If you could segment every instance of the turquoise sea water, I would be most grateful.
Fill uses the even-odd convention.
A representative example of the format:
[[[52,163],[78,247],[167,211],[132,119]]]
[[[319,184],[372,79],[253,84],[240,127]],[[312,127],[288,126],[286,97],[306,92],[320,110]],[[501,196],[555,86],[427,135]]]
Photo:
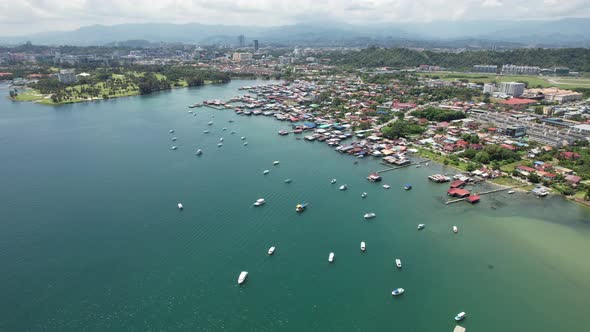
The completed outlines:
[[[0,100],[0,331],[367,331],[452,331],[456,313],[466,311],[469,317],[460,324],[470,331],[585,331],[590,321],[587,311],[590,304],[590,260],[590,211],[555,196],[540,200],[524,193],[484,195],[479,205],[463,203],[444,206],[446,186],[428,182],[428,174],[454,172],[437,165],[419,168],[407,168],[385,173],[383,182],[393,186],[389,191],[365,180],[367,173],[384,167],[372,158],[356,159],[336,153],[327,145],[296,140],[294,135],[282,137],[276,133],[288,125],[263,116],[237,116],[234,112],[195,108],[196,117],[188,113],[188,104],[214,98],[227,99],[240,93],[236,88],[264,82],[236,81],[229,84],[177,90],[147,96],[54,107]],[[250,271],[247,283],[240,288],[236,282],[241,270]],[[297,215],[293,209],[298,202],[310,202],[307,211]],[[392,298],[391,291],[399,286],[407,289],[404,295]],[[267,204],[255,209],[252,204],[258,197],[265,197]],[[178,137],[178,151],[170,150],[172,136]],[[362,218],[369,211],[378,215],[369,222]],[[402,258],[403,270],[395,268],[394,258]],[[368,244],[365,254],[358,250],[361,240]],[[335,264],[328,264],[328,253],[335,252]],[[268,247],[277,246],[274,256],[267,256]],[[403,191],[404,183],[412,183],[413,191]],[[451,234],[452,224],[459,226],[460,234]],[[349,185],[347,192],[337,190],[343,182]],[[419,222],[427,225],[423,231],[415,231]],[[249,146],[243,146],[240,136],[246,136]],[[178,201],[184,204],[183,212],[175,208]],[[225,138],[222,148],[216,146],[221,136]],[[204,155],[193,155],[199,147]]]

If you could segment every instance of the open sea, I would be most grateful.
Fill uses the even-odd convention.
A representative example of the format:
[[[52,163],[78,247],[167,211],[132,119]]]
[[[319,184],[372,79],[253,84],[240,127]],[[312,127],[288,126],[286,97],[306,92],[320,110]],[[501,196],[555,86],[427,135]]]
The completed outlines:
[[[372,158],[358,159],[338,153],[324,143],[295,140],[296,135],[278,136],[278,130],[288,129],[288,123],[261,116],[238,116],[231,110],[196,108],[189,115],[187,105],[207,99],[226,99],[245,93],[237,87],[268,82],[243,80],[220,85],[181,89],[142,96],[54,107],[7,100],[7,87],[0,90],[0,331],[453,331],[455,314],[464,310],[468,317],[460,324],[470,331],[486,332],[509,331],[589,331],[590,322],[590,210],[556,197],[538,199],[524,192],[487,194],[477,206],[463,202],[445,206],[447,185],[428,182],[427,176],[435,173],[452,174],[454,170],[435,164],[386,172],[382,184],[370,183],[364,178],[371,172],[385,167]],[[246,284],[237,286],[237,276],[243,270],[250,272]],[[293,210],[298,202],[310,202],[306,211],[298,214]],[[391,290],[405,287],[405,294],[392,298]],[[262,207],[251,206],[261,196],[268,202]],[[375,211],[377,217],[367,222],[362,214]],[[395,268],[395,258],[402,258],[403,269]],[[335,263],[328,264],[328,253],[335,252]],[[413,191],[402,190],[404,183],[412,183]],[[266,255],[270,245],[277,248],[273,256]],[[348,183],[348,191],[338,191],[338,185]],[[366,253],[359,250],[361,240],[367,243]],[[458,235],[451,232],[452,225],[460,227]],[[418,223],[427,224],[424,230],[416,231]],[[204,155],[194,156],[199,147]],[[223,147],[216,145],[223,136]],[[185,210],[176,209],[179,201]]]

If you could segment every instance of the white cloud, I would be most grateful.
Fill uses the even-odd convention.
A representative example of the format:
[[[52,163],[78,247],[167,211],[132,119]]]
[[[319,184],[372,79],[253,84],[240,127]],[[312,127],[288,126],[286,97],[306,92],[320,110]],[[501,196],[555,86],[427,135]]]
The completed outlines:
[[[0,0],[0,35],[14,35],[52,30],[65,30],[93,24],[103,24],[108,25],[125,23],[154,22],[186,23],[191,22],[232,25],[261,25],[265,26],[291,24],[306,20],[310,18],[359,24],[380,23],[447,21],[494,19],[553,19],[567,16],[590,17],[590,0],[515,0],[15,0]]]

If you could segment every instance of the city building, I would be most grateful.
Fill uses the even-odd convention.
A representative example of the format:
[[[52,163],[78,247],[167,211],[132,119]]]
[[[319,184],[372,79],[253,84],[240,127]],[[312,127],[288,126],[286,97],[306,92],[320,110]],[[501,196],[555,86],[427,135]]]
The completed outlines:
[[[58,74],[58,78],[61,83],[65,83],[67,84],[76,82],[77,80],[75,72],[73,69],[65,69],[60,71]]]
[[[239,35],[238,38],[238,46],[241,48],[245,46],[245,36],[243,35]]]
[[[476,72],[480,72],[497,73],[498,67],[497,65],[474,65],[473,67],[473,71]]]
[[[541,71],[540,67],[532,66],[520,66],[508,64],[502,66],[502,74],[509,75],[538,75]]]
[[[505,129],[505,133],[507,136],[516,137],[514,138],[521,137],[522,137],[526,135],[526,127],[522,126],[510,126]]]
[[[525,93],[527,97],[531,97],[542,96],[544,100],[551,102],[565,103],[566,102],[581,100],[583,97],[582,93],[551,87],[553,88],[530,89],[526,89]]]
[[[234,52],[232,56],[232,60],[236,62],[243,62],[252,61],[252,53],[244,53]]]
[[[524,83],[512,82],[501,82],[499,86],[499,92],[517,97],[521,96],[524,93],[525,85]]]
[[[495,84],[491,83],[485,83],[483,87],[483,93],[489,93],[490,95],[494,93],[496,91],[496,87]]]
[[[254,50],[257,51],[259,50],[259,44],[258,40],[253,40],[254,46]]]

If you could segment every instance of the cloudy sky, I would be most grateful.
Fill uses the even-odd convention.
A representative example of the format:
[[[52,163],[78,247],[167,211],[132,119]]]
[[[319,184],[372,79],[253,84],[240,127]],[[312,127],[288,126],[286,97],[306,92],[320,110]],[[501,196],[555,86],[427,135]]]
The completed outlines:
[[[490,19],[552,19],[564,17],[590,17],[590,0],[0,0],[0,35],[18,35],[55,30],[71,30],[83,26],[95,24],[111,25],[124,23],[153,22],[185,23],[192,22],[233,25],[258,25],[271,26],[327,19],[357,24],[373,23],[451,21]]]

